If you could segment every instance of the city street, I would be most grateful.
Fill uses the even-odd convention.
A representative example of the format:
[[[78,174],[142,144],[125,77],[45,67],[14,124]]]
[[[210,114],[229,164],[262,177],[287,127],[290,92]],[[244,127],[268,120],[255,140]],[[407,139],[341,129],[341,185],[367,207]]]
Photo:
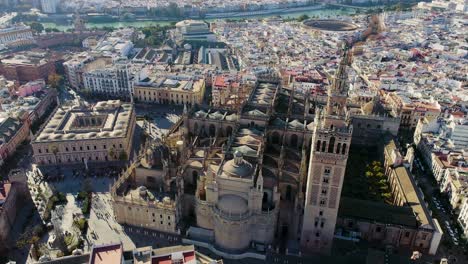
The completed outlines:
[[[438,221],[444,233],[438,254],[440,257],[444,257],[450,260],[456,260],[456,263],[467,263],[468,261],[467,249],[460,246],[460,237],[456,227],[455,226],[453,221],[454,217],[446,202],[439,199],[436,197],[440,197],[438,188],[434,187],[434,179],[428,178],[433,176],[427,172],[427,168],[424,168],[425,165],[416,157],[413,167],[413,174],[416,178],[424,194],[426,200],[429,204],[429,209],[433,211],[433,215]]]

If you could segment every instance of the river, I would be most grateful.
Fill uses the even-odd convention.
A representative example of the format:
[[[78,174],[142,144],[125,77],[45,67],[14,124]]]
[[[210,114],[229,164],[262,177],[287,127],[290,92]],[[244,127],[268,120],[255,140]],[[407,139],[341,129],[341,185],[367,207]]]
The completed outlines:
[[[286,18],[296,18],[304,14],[310,17],[331,18],[335,18],[341,16],[345,16],[355,14],[355,10],[346,8],[325,8],[321,9],[305,10],[294,11],[278,14],[272,14],[258,15],[242,17],[237,17],[234,19],[257,18],[263,18],[275,16],[281,15],[279,16]],[[156,20],[132,21],[124,21],[105,23],[107,22],[99,23],[86,23],[86,28],[93,28],[112,27],[116,28],[123,27],[144,27],[154,25],[169,25],[172,21],[163,21],[154,19]],[[55,28],[62,31],[72,28],[72,24],[62,24],[46,22],[42,22],[45,28]],[[206,19],[206,21],[212,21],[216,19]]]

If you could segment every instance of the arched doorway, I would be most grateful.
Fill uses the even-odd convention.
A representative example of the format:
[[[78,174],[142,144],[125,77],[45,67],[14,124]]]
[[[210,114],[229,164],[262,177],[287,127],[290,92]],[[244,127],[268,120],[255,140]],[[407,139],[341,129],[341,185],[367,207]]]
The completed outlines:
[[[209,135],[212,137],[216,136],[216,128],[214,124],[210,124],[209,127]]]
[[[335,141],[335,138],[333,137],[331,137],[329,142],[328,151],[329,153],[333,153]]]
[[[226,136],[228,137],[232,135],[232,130],[233,130],[231,126],[227,126],[226,129]]]
[[[287,185],[286,190],[286,200],[288,201],[292,201],[292,189],[291,185]]]
[[[263,193],[262,204],[265,205],[268,203],[268,193],[266,192]]]
[[[194,134],[198,134],[198,123],[194,123],[194,132],[193,130]]]
[[[298,136],[295,134],[293,134],[290,139],[290,146],[294,148],[297,148],[298,144]]]
[[[280,144],[280,137],[279,133],[275,131],[275,132],[272,133],[272,143],[275,144]]]
[[[193,184],[197,184],[198,176],[198,172],[194,170],[192,172],[192,182]]]

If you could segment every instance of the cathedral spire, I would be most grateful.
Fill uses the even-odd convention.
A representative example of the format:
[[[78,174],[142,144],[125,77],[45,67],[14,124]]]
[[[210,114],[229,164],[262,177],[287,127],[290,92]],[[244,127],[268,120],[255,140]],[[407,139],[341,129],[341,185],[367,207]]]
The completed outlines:
[[[333,79],[332,85],[328,88],[328,95],[327,106],[326,111],[327,115],[341,116],[345,116],[346,112],[345,110],[348,93],[348,81],[347,68],[349,64],[349,50],[348,45],[344,44],[341,61],[338,69]]]

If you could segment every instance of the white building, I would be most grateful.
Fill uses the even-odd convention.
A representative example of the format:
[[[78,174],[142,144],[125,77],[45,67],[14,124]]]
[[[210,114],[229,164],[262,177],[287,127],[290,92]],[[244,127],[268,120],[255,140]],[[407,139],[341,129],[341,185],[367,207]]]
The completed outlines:
[[[462,205],[460,213],[458,219],[458,221],[462,227],[463,228],[465,237],[468,237],[468,198],[465,198],[465,199]]]
[[[0,50],[4,48],[12,47],[16,47],[20,46],[33,44],[34,40],[31,28],[27,26],[11,26],[13,27],[0,28]]]
[[[56,13],[57,11],[57,5],[58,7],[59,0],[41,0],[41,8],[44,14],[45,13],[50,13],[48,14]]]
[[[68,80],[71,87],[75,89],[79,89],[83,87],[81,74],[84,67],[86,63],[91,62],[94,58],[87,53],[83,52],[75,55],[69,60],[63,63]]]
[[[448,126],[450,131],[449,135],[453,142],[456,147],[462,149],[467,149],[468,147],[468,122],[466,121],[454,121],[447,125]]]
[[[130,65],[127,60],[122,59],[116,60],[109,58],[99,58],[85,65],[83,69],[83,80],[85,89],[90,92],[98,94],[120,97],[129,97],[133,92],[133,83],[130,70]]]
[[[212,41],[216,41],[216,37],[209,29],[208,24],[202,21],[190,20],[185,20],[177,23],[175,32],[177,40],[193,40]]]

